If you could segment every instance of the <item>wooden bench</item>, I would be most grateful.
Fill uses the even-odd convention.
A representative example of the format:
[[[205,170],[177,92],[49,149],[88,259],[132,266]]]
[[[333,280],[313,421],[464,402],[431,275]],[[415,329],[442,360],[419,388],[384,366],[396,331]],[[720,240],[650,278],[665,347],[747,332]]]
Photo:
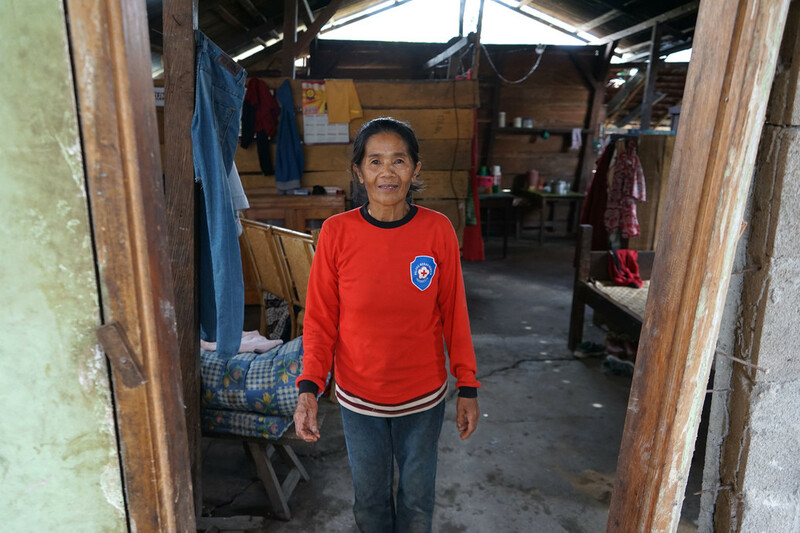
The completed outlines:
[[[638,339],[642,325],[644,309],[655,253],[654,251],[638,251],[638,262],[640,275],[645,283],[641,290],[624,287],[610,287],[610,278],[608,268],[608,251],[591,251],[592,225],[581,225],[578,229],[576,244],[576,267],[573,290],[573,296],[568,339],[568,348],[573,351],[582,341],[585,309],[587,305],[595,311],[594,322],[607,325],[612,331],[629,335],[632,339]]]

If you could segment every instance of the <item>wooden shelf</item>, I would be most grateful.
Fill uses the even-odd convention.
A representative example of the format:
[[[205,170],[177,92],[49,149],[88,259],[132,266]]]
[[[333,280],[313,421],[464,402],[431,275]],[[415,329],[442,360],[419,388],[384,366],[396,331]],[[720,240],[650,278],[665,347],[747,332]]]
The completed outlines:
[[[573,128],[567,127],[553,127],[535,126],[537,127],[528,128],[520,127],[522,128],[510,127],[496,128],[495,132],[499,134],[525,134],[529,135],[534,134],[539,134],[546,131],[551,134],[572,134]],[[588,130],[580,128],[582,133],[588,133]]]

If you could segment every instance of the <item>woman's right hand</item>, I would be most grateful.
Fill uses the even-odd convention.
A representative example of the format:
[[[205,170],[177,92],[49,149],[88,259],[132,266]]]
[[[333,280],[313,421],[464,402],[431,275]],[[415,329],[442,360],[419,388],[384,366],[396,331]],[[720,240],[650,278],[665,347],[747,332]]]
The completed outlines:
[[[316,397],[313,393],[306,392],[299,394],[297,405],[294,415],[294,420],[297,436],[308,442],[316,442],[320,437],[319,430],[317,424],[317,417],[318,405]]]

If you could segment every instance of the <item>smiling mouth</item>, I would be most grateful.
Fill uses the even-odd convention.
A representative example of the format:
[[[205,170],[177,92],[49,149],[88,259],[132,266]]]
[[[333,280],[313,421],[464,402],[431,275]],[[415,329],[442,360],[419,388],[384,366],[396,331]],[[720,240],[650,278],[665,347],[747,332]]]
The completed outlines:
[[[392,191],[398,189],[398,186],[396,185],[380,185],[379,184],[378,189],[383,190]]]

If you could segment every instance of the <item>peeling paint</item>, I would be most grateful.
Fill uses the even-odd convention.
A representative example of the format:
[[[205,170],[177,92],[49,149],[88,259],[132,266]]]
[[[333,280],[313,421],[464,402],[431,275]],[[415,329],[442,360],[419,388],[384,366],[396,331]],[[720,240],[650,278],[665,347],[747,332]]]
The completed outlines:
[[[54,0],[30,0],[0,5],[0,54],[8,71],[16,73],[0,83],[0,115],[5,120],[0,135],[0,240],[3,244],[0,266],[5,281],[0,286],[0,299],[4,304],[4,313],[0,314],[0,329],[4,334],[3,352],[15,355],[0,358],[0,390],[5,390],[4,408],[25,416],[8,416],[0,420],[0,437],[13,435],[13,439],[0,439],[0,510],[4,531],[127,531],[110,388],[105,359],[98,349],[94,332],[99,324],[99,308],[79,132],[62,1]],[[26,54],[27,50],[48,50],[46,54]]]

